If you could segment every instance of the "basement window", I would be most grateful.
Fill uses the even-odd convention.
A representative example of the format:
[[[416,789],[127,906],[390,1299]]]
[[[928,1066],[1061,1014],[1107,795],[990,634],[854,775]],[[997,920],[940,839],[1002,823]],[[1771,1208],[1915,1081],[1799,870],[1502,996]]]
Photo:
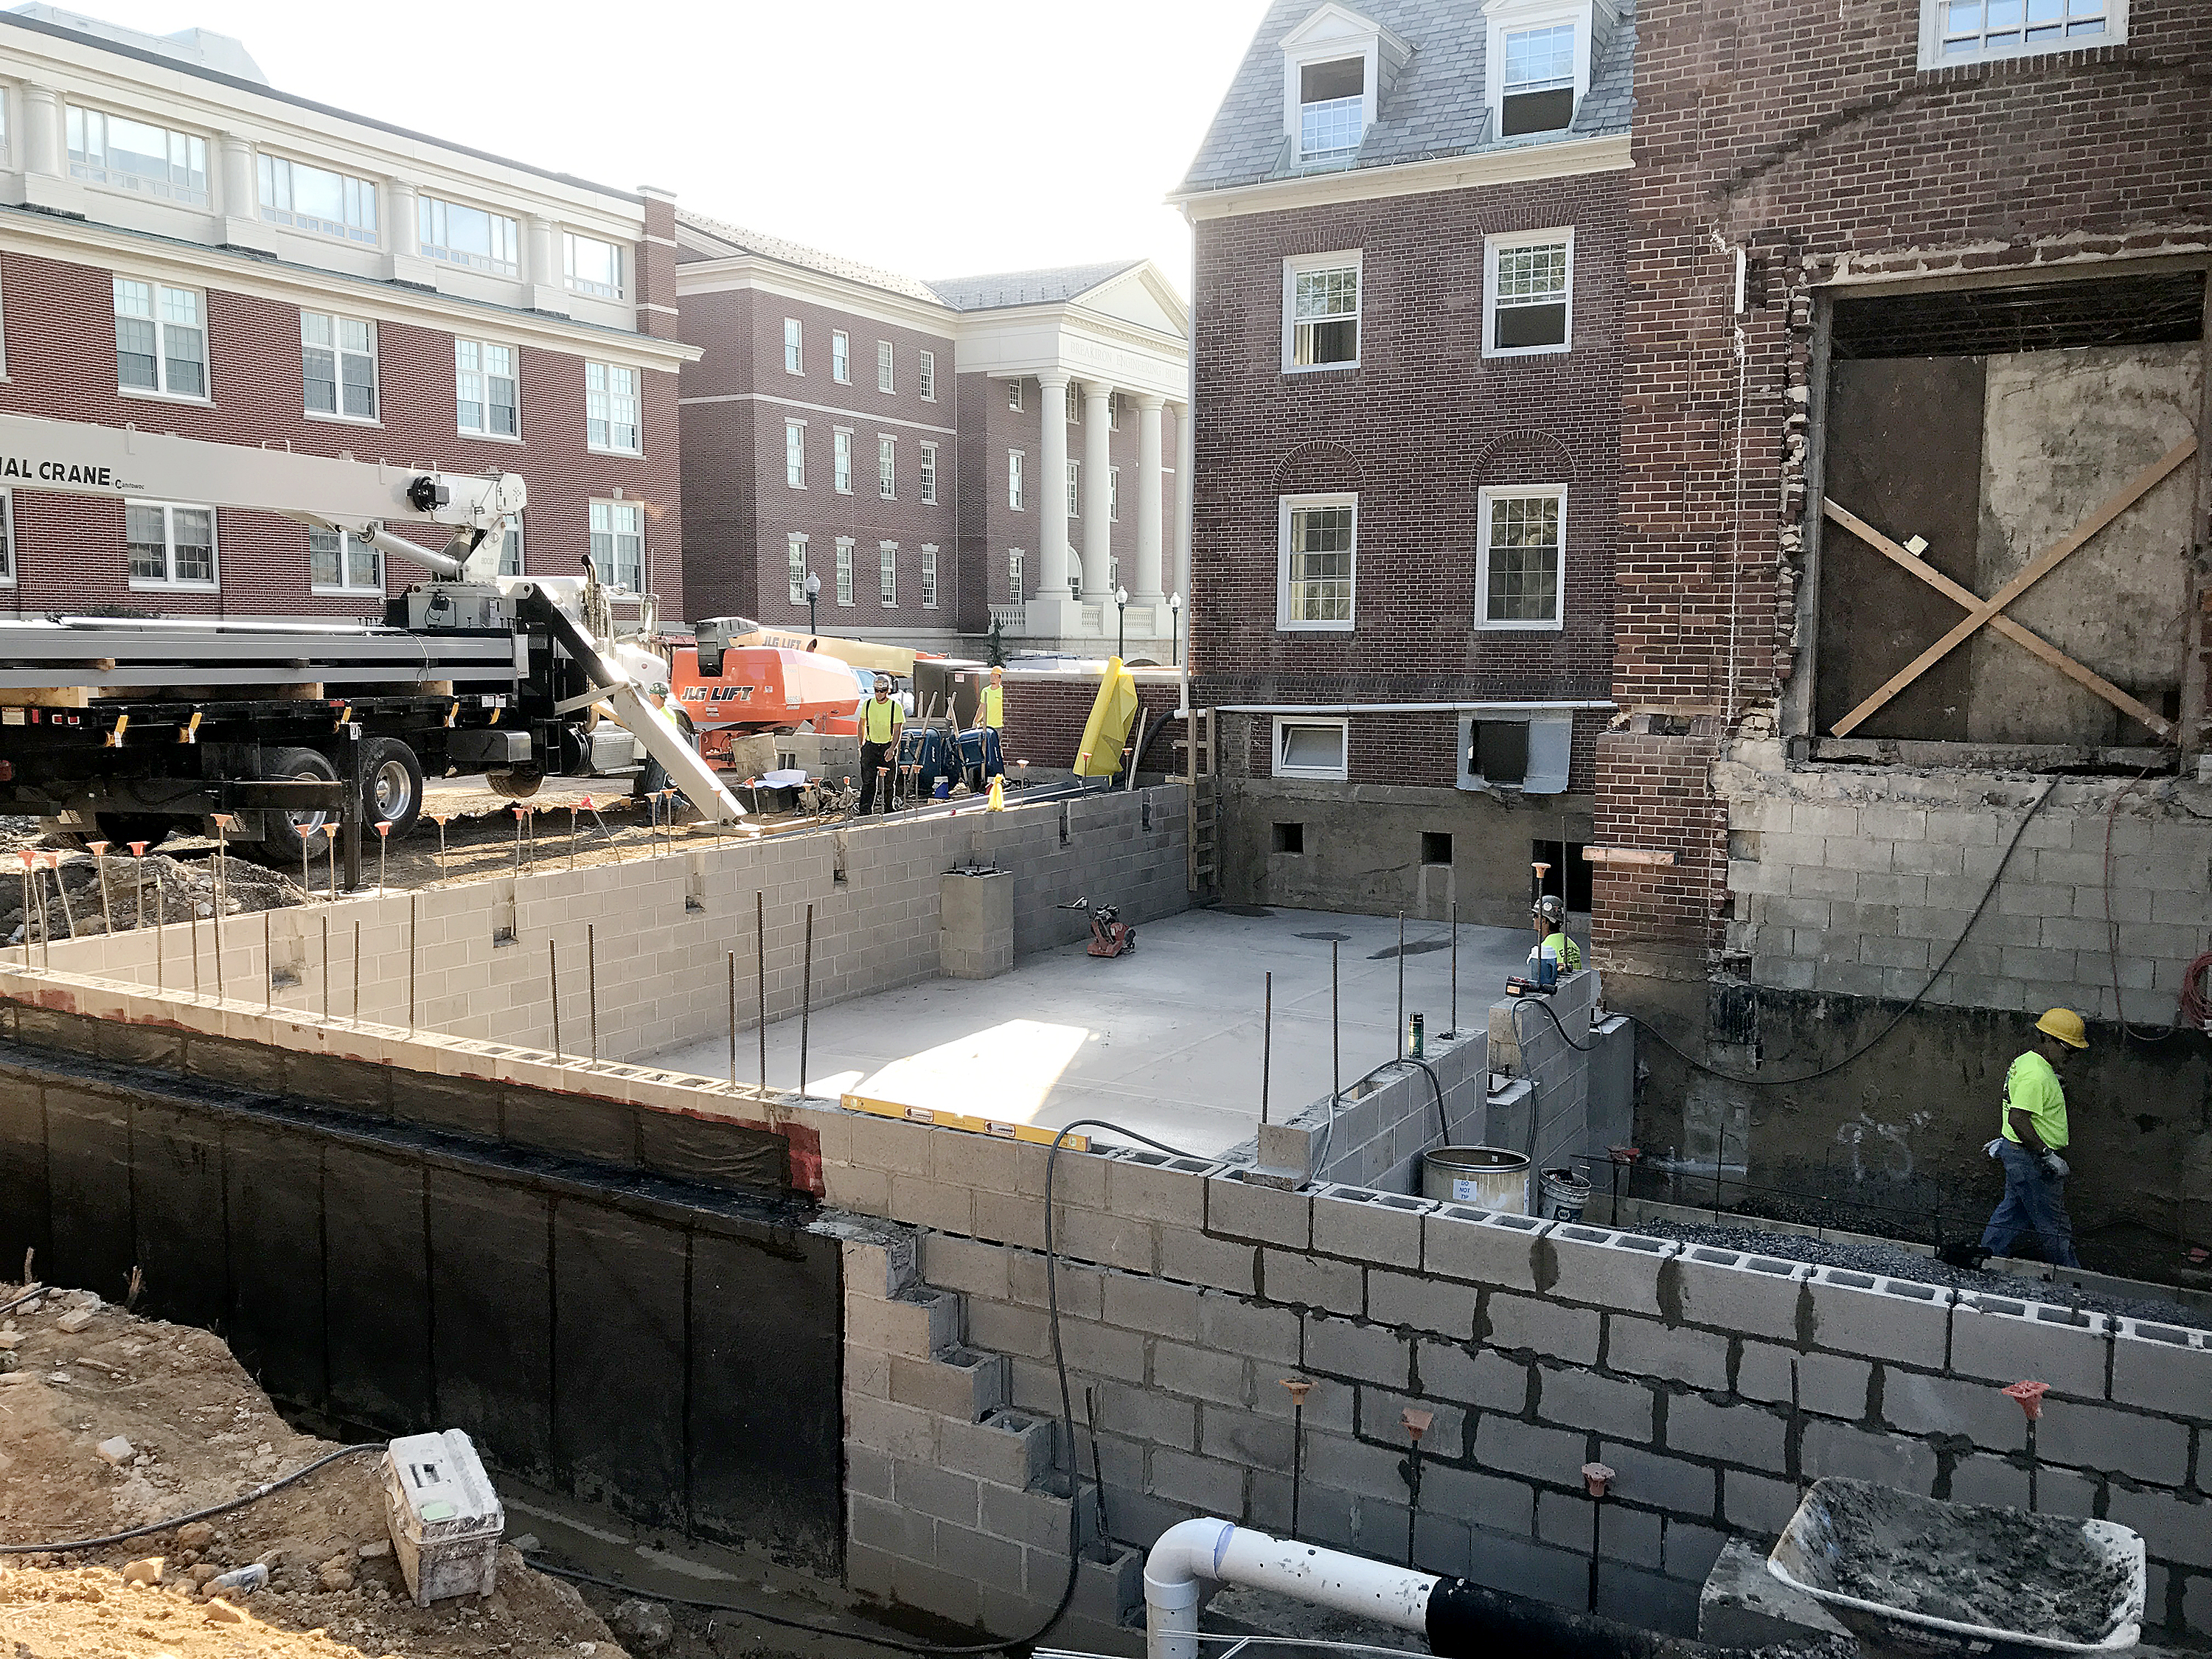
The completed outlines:
[[[1448,832],[1425,832],[1421,833],[1421,862],[1427,866],[1449,866],[1452,861],[1452,835]]]
[[[1273,774],[1275,777],[1343,781],[1347,777],[1347,722],[1343,720],[1310,720],[1279,717],[1274,722],[1274,753]]]
[[[1305,850],[1304,830],[1305,827],[1303,823],[1275,823],[1273,826],[1273,850],[1278,854],[1302,855]]]

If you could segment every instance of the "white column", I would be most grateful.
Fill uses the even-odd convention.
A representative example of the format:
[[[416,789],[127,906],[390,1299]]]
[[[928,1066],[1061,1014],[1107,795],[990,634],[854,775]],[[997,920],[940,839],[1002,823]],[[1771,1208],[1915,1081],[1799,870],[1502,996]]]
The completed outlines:
[[[1085,381],[1084,390],[1085,441],[1082,503],[1085,530],[1083,566],[1085,599],[1105,599],[1113,592],[1111,541],[1113,525],[1109,508],[1109,476],[1111,465],[1110,435],[1112,386],[1101,381]]]
[[[412,182],[392,177],[383,183],[380,209],[383,216],[380,229],[386,247],[385,265],[387,276],[435,288],[442,266],[422,257],[418,191]]]
[[[1163,562],[1163,483],[1162,415],[1165,399],[1156,394],[1139,396],[1139,447],[1135,580],[1132,591],[1134,603],[1156,605],[1164,596]]]
[[[1175,404],[1177,427],[1177,483],[1173,544],[1176,550],[1170,592],[1182,594],[1187,624],[1193,600],[1193,550],[1192,545],[1194,477],[1194,441],[1191,404],[1185,402]]]
[[[25,170],[29,173],[53,177],[64,176],[65,158],[62,104],[58,93],[52,88],[26,83],[22,88]]]
[[[1067,456],[1066,397],[1070,378],[1065,373],[1043,373],[1039,375],[1042,440],[1036,478],[1025,483],[1038,514],[1040,566],[1039,598],[1064,602],[1069,596],[1069,550],[1066,483]]]
[[[564,272],[556,228],[552,221],[533,215],[525,220],[526,245],[522,279],[529,286],[530,303],[537,309],[556,311],[566,310]]]
[[[248,139],[224,131],[216,137],[219,161],[220,194],[217,204],[219,212],[232,219],[252,220],[258,217],[258,192],[254,148]]]

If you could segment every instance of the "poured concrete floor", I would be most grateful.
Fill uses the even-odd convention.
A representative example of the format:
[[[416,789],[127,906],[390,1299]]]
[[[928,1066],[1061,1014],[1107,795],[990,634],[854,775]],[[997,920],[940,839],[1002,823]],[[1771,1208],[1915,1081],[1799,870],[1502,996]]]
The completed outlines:
[[[816,1011],[811,1018],[807,1092],[832,1098],[851,1091],[878,1100],[1058,1128],[1079,1117],[1103,1117],[1200,1156],[1213,1156],[1253,1136],[1261,1115],[1265,975],[1273,973],[1270,1117],[1288,1119],[1331,1089],[1330,935],[1339,935],[1340,1063],[1344,1085],[1397,1054],[1398,933],[1395,919],[1283,909],[1255,917],[1198,910],[1139,927],[1138,951],[1114,960],[1091,959],[1080,944],[1024,958],[1011,973],[987,981],[938,980]],[[1533,937],[1522,931],[1462,925],[1458,944],[1459,1018],[1472,1029],[1525,960]],[[1404,1006],[1438,1034],[1450,1026],[1450,930],[1445,924],[1407,921]],[[781,1089],[798,1085],[799,1021],[789,1018],[769,1026],[769,1083]],[[719,1077],[728,1065],[726,1039],[661,1052],[654,1062]],[[749,1037],[739,1043],[739,1078],[751,1077],[757,1051]]]

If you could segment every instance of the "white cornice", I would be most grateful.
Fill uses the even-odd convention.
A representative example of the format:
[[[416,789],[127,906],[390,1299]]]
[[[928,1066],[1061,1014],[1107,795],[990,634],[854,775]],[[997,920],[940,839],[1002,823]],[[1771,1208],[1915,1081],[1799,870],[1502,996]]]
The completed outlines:
[[[746,254],[679,263],[676,271],[678,301],[690,295],[750,289],[831,309],[890,325],[930,332],[949,339],[955,335],[961,313],[948,307],[934,306],[860,283],[756,255]]]
[[[1629,135],[1621,135],[1499,148],[1454,157],[1274,179],[1251,185],[1171,195],[1167,201],[1181,209],[1189,222],[1580,175],[1626,169],[1632,165]]]
[[[0,246],[63,262],[123,269],[185,285],[210,287],[286,303],[333,309],[373,319],[506,338],[563,353],[672,372],[699,358],[701,350],[679,341],[576,325],[557,318],[465,301],[409,287],[264,261],[214,248],[114,230],[93,222],[40,213],[0,210]]]

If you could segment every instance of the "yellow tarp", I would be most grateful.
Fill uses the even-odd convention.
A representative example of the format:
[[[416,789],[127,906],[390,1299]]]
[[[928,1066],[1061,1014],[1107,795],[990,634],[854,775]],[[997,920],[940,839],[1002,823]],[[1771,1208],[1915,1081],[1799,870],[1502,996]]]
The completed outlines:
[[[1139,704],[1133,676],[1118,657],[1108,659],[1098,695],[1085,726],[1073,768],[1077,775],[1112,777],[1121,769],[1123,750]]]

